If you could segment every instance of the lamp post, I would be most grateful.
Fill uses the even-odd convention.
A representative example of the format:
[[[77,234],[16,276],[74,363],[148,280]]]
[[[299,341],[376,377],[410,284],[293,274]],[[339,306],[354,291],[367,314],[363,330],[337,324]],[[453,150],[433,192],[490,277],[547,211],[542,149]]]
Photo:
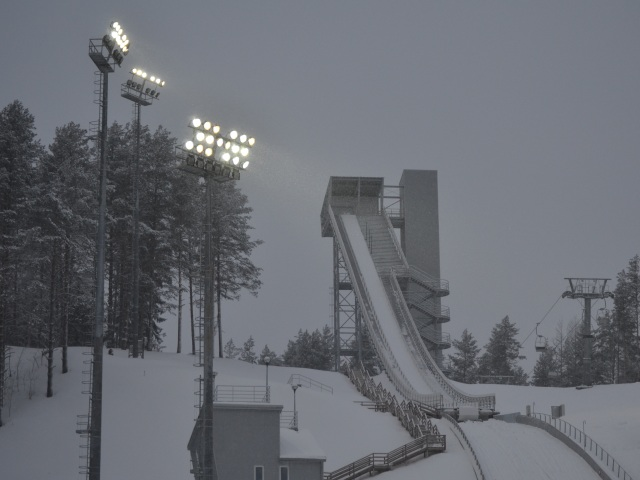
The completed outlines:
[[[106,158],[105,154],[107,137],[108,74],[114,72],[116,65],[120,66],[129,49],[129,40],[118,22],[111,22],[110,31],[100,39],[90,39],[89,50],[89,55],[99,71],[101,79],[100,86],[101,91],[100,108],[100,133],[98,137],[100,160],[100,185],[99,196],[100,200],[98,216],[96,263],[96,294],[95,298],[96,310],[94,329],[90,411],[88,429],[80,432],[88,437],[88,465],[85,470],[89,480],[100,480],[101,446],[102,390],[104,327],[104,276],[106,197]]]
[[[269,383],[268,370],[271,359],[268,355],[264,358],[264,362],[266,366],[266,393],[267,403],[270,403],[270,394]]]
[[[204,384],[203,403],[200,407],[203,420],[201,430],[204,453],[201,465],[194,466],[194,470],[199,469],[198,479],[211,480],[217,477],[214,472],[212,411],[213,397],[213,336],[214,330],[213,301],[213,278],[212,231],[212,201],[213,181],[222,182],[240,179],[240,173],[248,167],[249,163],[246,159],[256,140],[234,130],[222,135],[220,126],[209,121],[196,118],[190,123],[193,137],[182,146],[176,146],[176,156],[179,169],[204,178],[206,187],[205,249],[204,268],[204,342],[203,351],[204,377],[200,384]]]
[[[136,140],[135,144],[134,177],[133,237],[132,247],[133,253],[132,280],[133,285],[131,317],[130,323],[131,329],[128,342],[132,347],[132,357],[137,358],[139,354],[139,273],[139,169],[141,122],[141,106],[147,106],[152,104],[154,99],[159,97],[159,89],[165,85],[165,81],[153,75],[149,76],[146,72],[138,68],[134,68],[130,71],[133,77],[121,85],[121,96],[134,102],[134,119]]]
[[[302,385],[298,384],[292,384],[291,387],[293,391],[294,397],[294,423],[295,427],[294,430],[298,431],[298,418],[296,404],[296,393],[297,389]]]

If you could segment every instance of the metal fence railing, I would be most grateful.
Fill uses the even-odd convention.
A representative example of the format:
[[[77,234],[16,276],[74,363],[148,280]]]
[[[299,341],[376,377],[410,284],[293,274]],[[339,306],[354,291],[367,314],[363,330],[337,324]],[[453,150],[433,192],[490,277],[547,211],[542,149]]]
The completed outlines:
[[[477,469],[477,473],[479,476],[478,480],[485,480],[484,474],[478,458],[471,444],[466,435],[456,420],[449,415],[443,412],[442,418],[448,421],[455,429],[468,449],[473,459],[475,464],[473,469]]]
[[[228,385],[216,385],[214,393],[214,402],[243,403],[270,403],[270,386],[250,386]]]
[[[310,378],[304,375],[298,374],[292,374],[288,380],[288,384],[295,385],[299,385],[310,389],[317,390],[324,392],[328,392],[333,394],[333,388],[329,386],[317,381]]]
[[[593,458],[599,462],[604,467],[617,478],[623,480],[634,480],[626,471],[619,463],[619,462],[583,431],[577,428],[571,424],[559,418],[554,418],[550,415],[539,413],[532,413],[533,417],[551,426],[571,439]]]

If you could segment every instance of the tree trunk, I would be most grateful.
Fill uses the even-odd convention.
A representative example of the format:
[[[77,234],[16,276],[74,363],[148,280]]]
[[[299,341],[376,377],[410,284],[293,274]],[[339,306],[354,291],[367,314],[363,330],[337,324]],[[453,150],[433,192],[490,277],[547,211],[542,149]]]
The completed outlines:
[[[71,303],[70,294],[70,289],[71,279],[70,280],[71,249],[68,243],[65,248],[65,261],[63,287],[64,293],[61,332],[62,336],[61,340],[62,352],[62,372],[63,374],[68,372],[68,337],[70,301]]]
[[[177,348],[176,353],[181,353],[181,334],[182,312],[182,272],[180,260],[181,254],[179,251],[178,256],[178,321],[177,344]]]
[[[218,332],[219,354],[219,358],[223,358],[222,338],[221,319],[221,293],[220,270],[220,254],[218,248],[216,271],[217,276],[216,285],[217,307],[217,326]]]
[[[49,305],[49,320],[47,346],[47,390],[46,397],[48,398],[53,396],[52,384],[53,368],[54,340],[54,329],[55,307],[55,274],[57,250],[55,239],[52,246],[51,267]]]
[[[191,339],[191,354],[195,355],[196,351],[195,346],[195,328],[193,307],[194,303],[193,294],[193,284],[192,263],[192,259],[191,239],[189,236],[188,255],[188,272],[189,294],[189,307],[190,317]]]

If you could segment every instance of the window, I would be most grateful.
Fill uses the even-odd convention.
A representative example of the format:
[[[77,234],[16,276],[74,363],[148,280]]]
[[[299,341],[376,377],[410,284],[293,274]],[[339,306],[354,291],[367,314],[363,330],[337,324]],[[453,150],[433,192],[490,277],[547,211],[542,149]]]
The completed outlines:
[[[280,480],[289,480],[289,471],[288,466],[280,466]]]
[[[264,467],[262,466],[255,466],[254,469],[254,479],[257,480],[264,480]]]

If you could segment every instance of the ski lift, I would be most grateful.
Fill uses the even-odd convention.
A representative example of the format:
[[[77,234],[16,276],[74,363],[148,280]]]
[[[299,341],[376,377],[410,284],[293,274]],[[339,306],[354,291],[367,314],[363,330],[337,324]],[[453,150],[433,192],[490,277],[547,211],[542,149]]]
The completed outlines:
[[[539,323],[537,324],[536,325],[536,335],[535,348],[536,352],[543,352],[547,350],[547,344],[548,346],[547,338],[539,334],[538,333],[538,327]]]

